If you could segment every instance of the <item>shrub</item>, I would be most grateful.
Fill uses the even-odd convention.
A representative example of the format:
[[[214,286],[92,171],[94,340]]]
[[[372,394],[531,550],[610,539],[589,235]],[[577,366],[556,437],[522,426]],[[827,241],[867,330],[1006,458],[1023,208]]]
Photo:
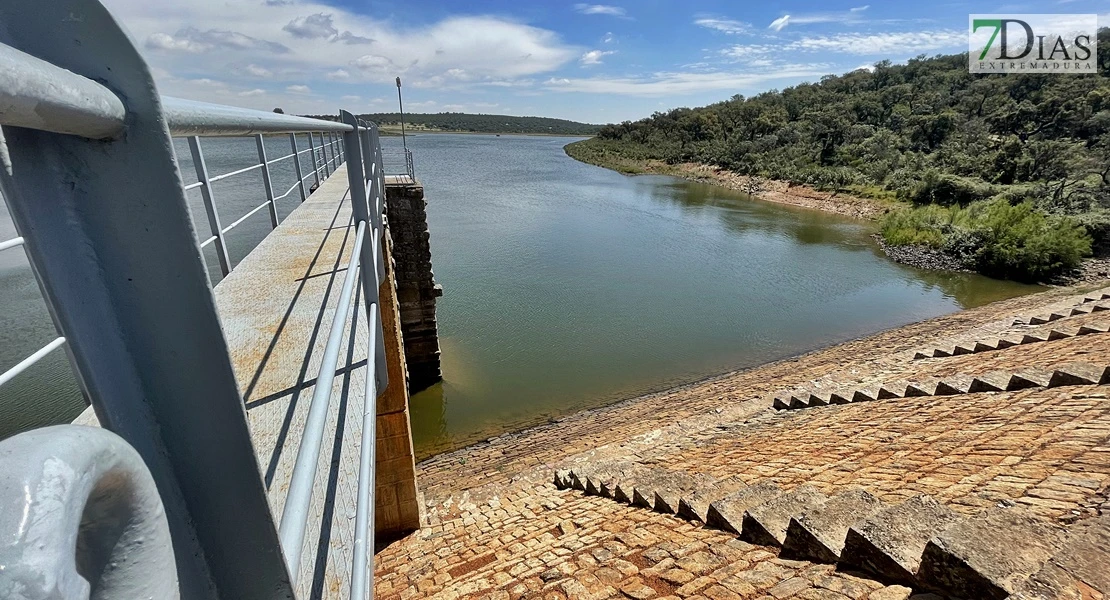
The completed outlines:
[[[896,246],[909,245],[921,245],[938,248],[944,244],[944,232],[950,228],[952,218],[950,209],[933,205],[918,208],[892,211],[884,216],[880,225],[880,232],[886,243]]]
[[[955,258],[986,275],[1023,281],[1042,281],[1075,268],[1083,257],[1091,254],[1092,240],[1085,227],[1073,218],[1039,212],[1029,200],[1014,205],[1003,198],[973,203],[966,207],[943,207],[932,205],[889,213],[881,223],[881,234],[887,243],[893,245],[919,244],[941,249]]]
[[[973,202],[989,198],[995,194],[995,190],[988,184],[981,180],[948,174],[941,174],[930,169],[919,182],[908,191],[908,198],[916,204],[923,204],[958,205],[965,206]]]
[[[1027,281],[1039,281],[1075,268],[1083,257],[1091,253],[1091,238],[1082,225],[1072,218],[1061,216],[1048,216],[1034,209],[1032,202],[1023,202],[1016,205],[1000,200],[987,203],[975,220],[976,228],[984,234],[984,243],[977,256],[978,270],[989,275]]]

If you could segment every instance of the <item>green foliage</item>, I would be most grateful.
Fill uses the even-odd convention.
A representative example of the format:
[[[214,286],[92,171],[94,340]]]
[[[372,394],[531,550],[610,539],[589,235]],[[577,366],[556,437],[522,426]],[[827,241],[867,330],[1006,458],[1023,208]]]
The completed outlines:
[[[1075,237],[1070,229],[1058,240],[1048,233],[1030,233],[1055,220],[1045,215],[1070,216],[1095,236],[1096,248],[1110,248],[1110,178],[1110,72],[1102,68],[1097,75],[1056,76],[1041,74],[980,75],[967,73],[967,54],[915,58],[900,66],[884,61],[865,69],[747,98],[741,96],[700,108],[678,108],[637,121],[603,126],[596,138],[569,146],[568,153],[583,160],[634,171],[642,160],[709,163],[744,174],[804,184],[833,192],[854,191],[873,198],[895,197],[921,205],[955,206],[952,219],[966,218],[961,210],[999,197],[1016,207],[1028,205],[1037,216],[995,210],[1006,225],[973,229],[968,233],[934,234],[908,222],[883,225],[894,239],[909,239],[973,256],[976,268],[998,275],[1030,276],[1068,264],[1084,244],[1066,241]],[[1099,63],[1110,66],[1110,28],[1099,31]],[[1002,246],[981,254],[979,245],[996,242]],[[1031,260],[1028,252],[1047,252],[1043,260]],[[938,211],[927,218],[942,218]]]
[[[991,276],[1024,281],[1041,281],[1074,268],[1091,250],[1092,239],[1083,225],[1071,217],[1044,214],[1036,209],[1030,200],[1013,205],[1003,197],[991,200],[975,202],[965,207],[929,205],[888,213],[881,222],[881,233],[887,243],[893,245],[924,245],[943,250],[968,266]]]
[[[405,113],[404,118],[406,125],[412,125],[423,129],[483,133],[538,134],[593,136],[600,130],[602,126],[552,118],[459,113],[413,114]],[[400,113],[378,113],[358,115],[362,118],[384,126],[400,126],[401,118]]]

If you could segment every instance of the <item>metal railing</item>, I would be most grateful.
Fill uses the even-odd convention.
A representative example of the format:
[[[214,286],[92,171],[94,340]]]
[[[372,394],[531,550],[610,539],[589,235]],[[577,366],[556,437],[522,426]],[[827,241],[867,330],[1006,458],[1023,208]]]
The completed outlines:
[[[415,182],[415,176],[412,152],[406,148],[405,149],[383,150],[383,161],[385,172],[390,175],[394,175],[407,176],[410,182]]]
[[[386,273],[382,254],[385,172],[377,128],[342,110],[339,121],[318,120],[157,96],[149,70],[114,18],[95,0],[43,0],[0,4],[0,106],[0,144],[6,151],[6,169],[0,169],[0,187],[20,237],[0,243],[0,250],[24,248],[60,336],[0,376],[1,386],[59,347],[65,346],[81,387],[103,427],[121,436],[138,454],[156,485],[170,535],[176,571],[145,573],[152,579],[171,577],[182,598],[294,598],[326,424],[341,343],[358,282],[372,339],[368,351],[352,574],[352,598],[372,598],[375,420],[376,399],[387,385],[387,364],[377,290]],[[273,229],[279,225],[276,202],[297,193],[302,201],[344,163],[351,197],[355,243],[322,360],[279,526],[271,513],[201,250],[214,244],[222,274],[232,271],[225,235],[266,207]],[[262,175],[266,201],[225,227],[219,218],[217,182],[258,170]],[[213,176],[209,174],[200,137],[252,136],[256,141],[257,163]],[[186,137],[198,181],[182,183],[169,136]],[[271,166],[291,159],[297,181],[280,195],[274,194]],[[199,188],[209,233],[197,236],[189,212],[186,193]],[[290,152],[271,159],[266,152],[265,136],[288,136]],[[0,590],[7,574],[45,568],[36,562],[22,563],[0,564]],[[39,499],[10,493],[14,480],[0,478],[0,498],[20,498],[29,506]],[[36,464],[4,465],[4,471],[41,469],[41,456],[24,456]],[[73,539],[72,521],[56,522],[60,538]],[[5,539],[22,540],[17,532],[4,531]],[[412,175],[412,159],[407,155],[406,173]]]

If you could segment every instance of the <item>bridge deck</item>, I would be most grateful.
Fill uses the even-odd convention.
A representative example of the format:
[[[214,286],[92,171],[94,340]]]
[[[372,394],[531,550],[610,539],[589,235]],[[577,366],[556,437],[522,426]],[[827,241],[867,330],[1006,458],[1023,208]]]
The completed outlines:
[[[246,408],[254,444],[275,517],[281,514],[320,364],[354,243],[346,170],[343,165],[269,235],[215,289],[216,300]],[[316,481],[316,487],[303,556],[298,598],[348,598],[366,367],[365,362],[368,334],[360,288],[356,285],[356,306],[349,316],[356,324],[344,339]]]

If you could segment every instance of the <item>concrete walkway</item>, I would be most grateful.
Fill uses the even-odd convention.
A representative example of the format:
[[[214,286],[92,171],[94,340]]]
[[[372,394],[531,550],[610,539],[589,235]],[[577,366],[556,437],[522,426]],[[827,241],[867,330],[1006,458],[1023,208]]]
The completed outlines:
[[[339,168],[223,279],[215,289],[216,302],[247,411],[252,437],[275,517],[280,520],[322,356],[355,240],[345,166]],[[368,331],[360,289],[356,286],[357,310],[348,311],[349,334],[344,337],[317,474],[316,487],[303,554],[298,597],[346,598],[349,586],[365,378]]]

